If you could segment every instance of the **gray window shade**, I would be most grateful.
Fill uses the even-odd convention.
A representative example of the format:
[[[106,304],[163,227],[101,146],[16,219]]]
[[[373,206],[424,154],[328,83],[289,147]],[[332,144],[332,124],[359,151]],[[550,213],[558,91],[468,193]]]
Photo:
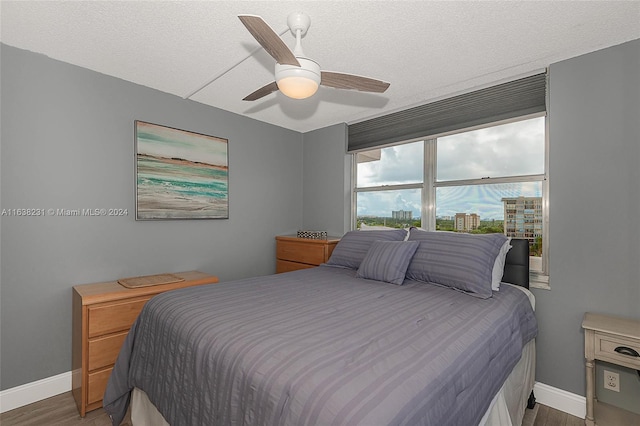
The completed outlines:
[[[423,105],[353,124],[348,126],[348,153],[413,139],[431,136],[535,113],[544,112],[546,108],[546,74],[542,73]]]

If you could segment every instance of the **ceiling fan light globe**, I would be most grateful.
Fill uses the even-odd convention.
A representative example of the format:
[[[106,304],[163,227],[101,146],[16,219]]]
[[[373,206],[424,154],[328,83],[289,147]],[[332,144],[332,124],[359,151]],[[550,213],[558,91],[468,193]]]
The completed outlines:
[[[287,77],[280,79],[277,83],[279,90],[288,97],[295,99],[305,99],[315,94],[318,89],[319,84],[315,81],[305,77],[298,77],[295,76],[291,77]]]
[[[321,74],[319,65],[315,61],[305,58],[297,58],[301,65],[300,67],[287,65],[276,64],[275,75],[277,84],[280,91],[287,96],[294,99],[305,99],[315,94],[318,89],[321,79]]]

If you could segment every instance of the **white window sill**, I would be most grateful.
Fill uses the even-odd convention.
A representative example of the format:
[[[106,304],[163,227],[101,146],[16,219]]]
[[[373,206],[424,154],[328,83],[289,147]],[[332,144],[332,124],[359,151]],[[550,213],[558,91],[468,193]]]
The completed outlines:
[[[542,289],[546,290],[550,290],[549,281],[549,276],[538,272],[530,272],[530,282],[529,284],[530,288]]]

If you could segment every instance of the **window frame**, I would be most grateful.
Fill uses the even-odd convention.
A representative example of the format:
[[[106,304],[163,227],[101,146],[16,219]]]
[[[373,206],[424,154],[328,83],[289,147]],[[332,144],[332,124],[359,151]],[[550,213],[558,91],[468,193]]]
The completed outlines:
[[[432,231],[436,231],[436,216],[435,211],[436,189],[440,187],[448,187],[495,184],[517,182],[541,182],[542,188],[542,246],[542,270],[530,271],[530,287],[549,289],[549,185],[549,121],[547,112],[542,112],[517,117],[436,135],[383,145],[375,148],[368,148],[352,152],[351,195],[351,229],[357,229],[357,193],[411,189],[421,189],[421,222],[423,228]],[[488,177],[469,179],[437,181],[437,139],[447,136],[531,119],[544,117],[544,170],[541,174],[500,177]],[[389,184],[365,187],[358,187],[357,176],[357,154],[375,149],[382,149],[395,146],[418,142],[423,141],[423,182],[407,184]]]

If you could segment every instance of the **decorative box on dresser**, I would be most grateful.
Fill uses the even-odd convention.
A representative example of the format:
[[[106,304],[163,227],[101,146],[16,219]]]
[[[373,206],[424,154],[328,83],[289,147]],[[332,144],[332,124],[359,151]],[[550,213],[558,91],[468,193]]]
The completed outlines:
[[[102,407],[102,400],[108,379],[123,342],[131,326],[147,301],[156,295],[167,291],[199,285],[217,283],[219,278],[197,271],[190,271],[172,274],[184,280],[183,281],[135,288],[126,288],[116,281],[78,285],[73,287],[72,392],[82,418],[89,411]]]
[[[276,236],[276,273],[287,272],[302,269],[313,268],[323,263],[327,262],[340,238],[333,237],[323,240],[300,238],[293,236]]]
[[[586,411],[585,426],[617,426],[640,425],[640,415],[597,401],[595,390],[595,361],[599,360],[640,371],[640,321],[629,319],[592,313],[585,313],[582,324],[585,334],[586,382]]]

